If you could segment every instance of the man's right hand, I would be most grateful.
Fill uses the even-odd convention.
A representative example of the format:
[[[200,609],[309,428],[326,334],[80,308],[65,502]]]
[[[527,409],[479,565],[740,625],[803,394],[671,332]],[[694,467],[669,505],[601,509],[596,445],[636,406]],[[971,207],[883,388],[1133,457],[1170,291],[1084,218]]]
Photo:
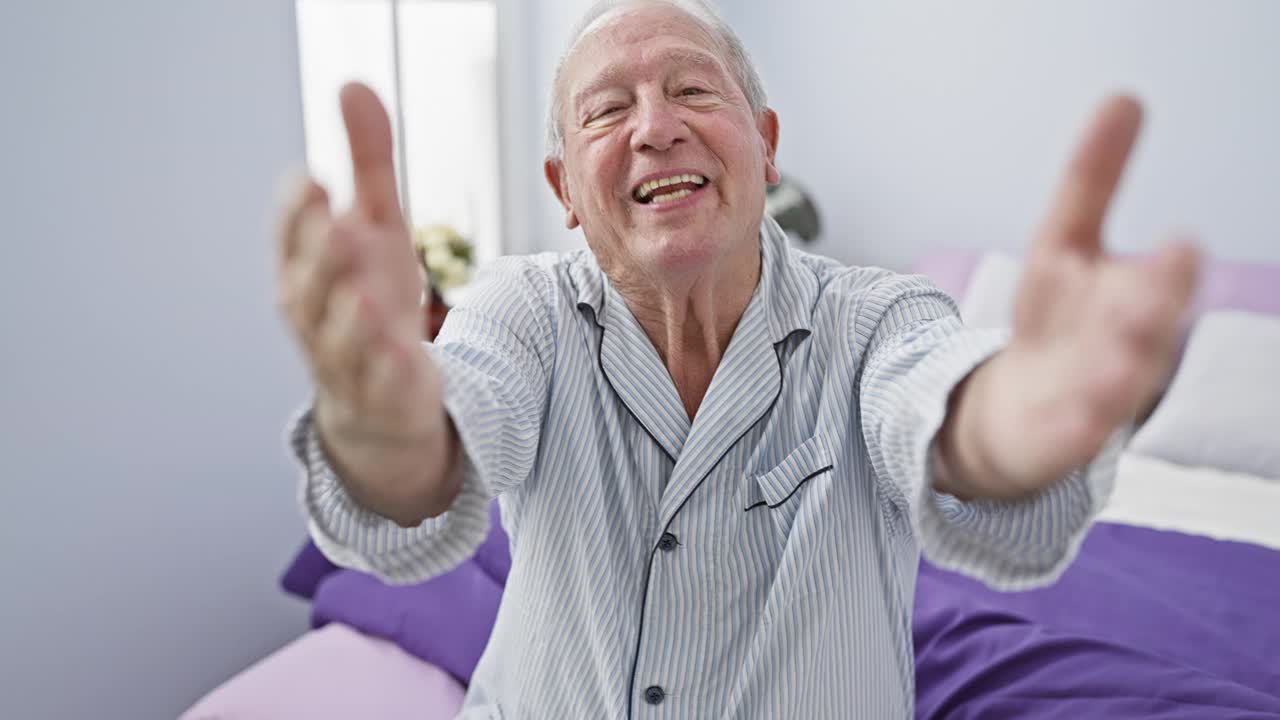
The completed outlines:
[[[340,98],[352,156],[355,200],[350,210],[333,215],[325,190],[308,177],[292,190],[279,227],[278,300],[303,350],[316,387],[314,418],[325,452],[357,503],[406,527],[445,511],[459,491],[451,468],[457,449],[456,433],[443,408],[441,376],[420,344],[422,337],[422,279],[397,194],[390,124],[383,106],[369,87],[354,82],[343,87]]]

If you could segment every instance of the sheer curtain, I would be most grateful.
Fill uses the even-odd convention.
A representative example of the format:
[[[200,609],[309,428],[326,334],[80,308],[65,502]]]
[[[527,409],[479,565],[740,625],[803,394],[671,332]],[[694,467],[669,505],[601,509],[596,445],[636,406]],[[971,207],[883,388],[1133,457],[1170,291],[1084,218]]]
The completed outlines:
[[[486,262],[502,252],[498,141],[496,8],[490,0],[296,0],[307,162],[311,173],[328,188],[335,207],[344,207],[352,198],[350,159],[338,103],[338,91],[343,84],[354,79],[368,84],[380,96],[391,117],[397,148],[397,166],[408,215],[416,228],[440,222],[451,225],[474,243],[478,263]]]

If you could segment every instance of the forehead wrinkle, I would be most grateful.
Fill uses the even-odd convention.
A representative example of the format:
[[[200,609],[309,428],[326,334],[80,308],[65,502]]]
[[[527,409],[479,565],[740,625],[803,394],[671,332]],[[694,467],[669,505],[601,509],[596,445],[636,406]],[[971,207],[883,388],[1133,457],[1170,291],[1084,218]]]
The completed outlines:
[[[573,105],[575,109],[587,98],[596,93],[618,84],[634,66],[634,63],[612,63],[598,73],[580,90],[573,95]],[[704,51],[685,48],[674,48],[663,51],[649,61],[663,61],[695,68],[713,69],[722,74],[724,70],[722,63],[713,55]]]

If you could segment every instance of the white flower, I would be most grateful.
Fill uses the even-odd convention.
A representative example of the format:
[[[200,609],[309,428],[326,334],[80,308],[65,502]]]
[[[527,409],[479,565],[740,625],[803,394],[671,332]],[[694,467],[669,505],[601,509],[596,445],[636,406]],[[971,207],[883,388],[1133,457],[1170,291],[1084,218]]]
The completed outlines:
[[[451,226],[443,224],[435,224],[415,230],[413,237],[414,246],[419,257],[426,265],[429,270],[432,284],[438,289],[447,289],[465,284],[468,278],[472,254],[472,248],[469,242]]]
[[[447,247],[436,245],[429,245],[426,250],[426,260],[428,267],[434,270],[442,268],[449,262],[454,259]]]
[[[441,289],[449,289],[465,284],[468,273],[467,264],[460,258],[451,256],[440,265],[437,271]]]

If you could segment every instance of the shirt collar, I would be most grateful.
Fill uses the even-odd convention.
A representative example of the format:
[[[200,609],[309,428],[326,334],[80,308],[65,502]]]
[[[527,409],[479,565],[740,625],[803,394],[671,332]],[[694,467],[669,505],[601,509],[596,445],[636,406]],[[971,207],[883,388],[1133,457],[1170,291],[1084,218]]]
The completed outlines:
[[[775,345],[797,330],[812,331],[812,316],[818,293],[818,283],[815,274],[801,262],[799,252],[791,248],[788,237],[772,217],[764,215],[759,233],[761,249],[761,273],[756,292],[751,302],[763,302],[771,340]],[[578,292],[577,303],[579,307],[588,307],[593,311],[597,324],[604,325],[608,305],[604,302],[607,279],[589,250],[579,250],[580,258],[570,264],[572,278]]]
[[[812,317],[818,294],[818,282],[815,273],[801,262],[800,253],[792,248],[787,235],[772,217],[765,215],[762,221],[760,234],[762,251],[761,276],[757,292],[764,303],[772,342],[776,344],[797,330],[812,331]]]

